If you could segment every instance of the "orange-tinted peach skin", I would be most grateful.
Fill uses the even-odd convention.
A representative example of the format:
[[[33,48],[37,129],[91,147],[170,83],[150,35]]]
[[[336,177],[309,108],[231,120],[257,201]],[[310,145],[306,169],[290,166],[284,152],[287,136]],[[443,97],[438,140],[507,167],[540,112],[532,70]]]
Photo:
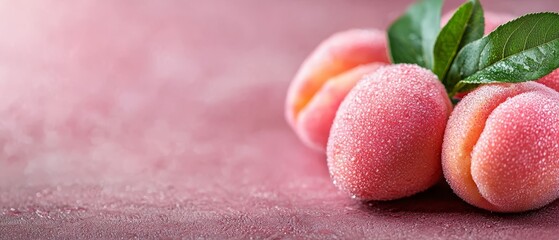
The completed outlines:
[[[555,200],[559,195],[559,93],[538,83],[528,82],[517,84],[497,84],[481,86],[465,97],[455,108],[448,122],[443,144],[442,159],[443,173],[454,192],[467,202],[478,207],[492,211],[505,212],[517,212],[539,208]]]
[[[405,197],[427,189],[442,178],[440,159],[441,150],[445,126],[452,107],[444,87],[433,73],[416,65],[399,64],[383,67],[359,82],[350,92],[340,105],[331,130],[327,150],[327,160],[331,176],[335,185],[342,190],[357,198],[365,200],[390,200]]]
[[[322,42],[317,48],[304,62],[290,85],[287,96],[285,113],[288,122],[304,143],[311,147],[321,150],[325,149],[331,125],[337,109],[340,103],[354,85],[366,74],[374,72],[377,68],[389,62],[386,45],[385,33],[377,30],[349,30],[334,35]]]

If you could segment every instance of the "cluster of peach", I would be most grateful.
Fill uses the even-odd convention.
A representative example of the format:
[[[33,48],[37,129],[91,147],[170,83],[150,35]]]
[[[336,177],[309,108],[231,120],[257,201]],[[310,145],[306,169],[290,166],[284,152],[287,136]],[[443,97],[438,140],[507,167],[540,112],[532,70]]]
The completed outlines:
[[[289,123],[304,143],[316,149],[326,152],[329,171],[335,185],[360,200],[390,200],[409,196],[427,189],[440,180],[443,175],[456,194],[470,204],[492,211],[513,212],[535,209],[554,201],[559,195],[559,92],[559,69],[538,81],[513,84],[484,84],[466,95],[454,108],[441,82],[432,72],[415,65],[406,64],[390,65],[387,54],[385,33],[378,30],[349,30],[335,35],[324,41],[305,61],[291,84],[286,101],[286,115]],[[513,17],[505,15],[485,13],[486,34]]]

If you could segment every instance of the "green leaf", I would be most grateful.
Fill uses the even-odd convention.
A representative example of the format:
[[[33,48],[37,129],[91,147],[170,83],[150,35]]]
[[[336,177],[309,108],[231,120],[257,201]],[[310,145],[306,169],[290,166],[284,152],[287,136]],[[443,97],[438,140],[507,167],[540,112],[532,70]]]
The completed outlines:
[[[459,81],[462,86],[466,84],[477,84],[497,82],[521,82],[535,80],[547,75],[559,66],[559,13],[537,13],[523,16],[499,27],[487,36],[469,44],[460,51],[449,72],[448,84],[454,85]],[[455,87],[454,92],[460,91]]]
[[[433,49],[436,38],[440,28],[440,23],[442,4],[442,0],[422,0],[409,7],[407,12],[393,23],[388,30],[388,40],[390,56],[393,63],[414,63],[426,68],[432,69],[433,63]]]
[[[483,37],[484,31],[484,21],[483,10],[478,0],[471,0],[459,7],[452,17],[439,33],[434,48],[434,66],[433,71],[441,80],[445,79],[447,73],[453,61],[459,50],[469,43]]]

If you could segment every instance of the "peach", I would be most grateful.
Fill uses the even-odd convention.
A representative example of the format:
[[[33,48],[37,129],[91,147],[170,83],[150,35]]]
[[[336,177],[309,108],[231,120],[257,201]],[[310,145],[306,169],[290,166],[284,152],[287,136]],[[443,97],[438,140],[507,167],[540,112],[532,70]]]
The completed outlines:
[[[408,196],[427,189],[441,179],[442,175],[440,160],[441,149],[446,121],[452,110],[452,106],[444,87],[433,73],[416,65],[406,64],[399,64],[383,67],[359,82],[341,103],[332,126],[327,148],[327,160],[330,173],[334,183],[337,187],[357,198],[365,200],[390,200]]]
[[[455,193],[467,202],[475,206],[492,211],[503,212],[517,212],[540,208],[559,197],[559,93],[536,82],[526,82],[517,84],[494,84],[481,86],[463,98],[454,110],[448,122],[445,134],[442,153],[442,164],[444,175]]]
[[[377,30],[349,30],[334,35],[322,42],[312,54],[305,60],[292,82],[288,90],[285,108],[286,117],[288,122],[304,143],[316,149],[324,150],[335,113],[341,101],[360,78],[365,74],[373,72],[381,65],[389,62],[386,44],[386,38],[384,32]]]
[[[544,85],[557,91],[559,91],[559,69],[557,69],[555,70],[549,74],[536,81]]]

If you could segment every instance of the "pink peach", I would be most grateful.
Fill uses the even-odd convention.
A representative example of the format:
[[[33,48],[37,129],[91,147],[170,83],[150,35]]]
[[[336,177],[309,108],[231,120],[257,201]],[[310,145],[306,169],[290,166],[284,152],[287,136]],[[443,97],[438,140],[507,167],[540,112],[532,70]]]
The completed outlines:
[[[359,82],[350,92],[340,105],[331,130],[327,150],[327,160],[331,176],[335,185],[355,197],[364,200],[390,200],[408,196],[427,189],[441,178],[440,156],[445,125],[452,108],[444,87],[433,73],[416,65],[400,64],[383,67]]]
[[[540,208],[559,197],[559,93],[533,81],[517,84],[500,84],[484,85],[467,95],[455,108],[448,122],[443,144],[442,157],[443,172],[448,182],[457,195],[472,205],[492,211],[505,212],[517,212]]]
[[[389,63],[386,45],[386,40],[384,32],[376,30],[349,30],[334,35],[322,42],[318,47],[304,62],[289,87],[285,107],[286,117],[288,122],[304,143],[316,149],[325,149],[330,128],[336,111],[341,101],[358,80],[365,74],[373,72],[383,63]]]
[[[538,82],[544,85],[557,91],[559,91],[559,69],[557,69],[537,81]]]

